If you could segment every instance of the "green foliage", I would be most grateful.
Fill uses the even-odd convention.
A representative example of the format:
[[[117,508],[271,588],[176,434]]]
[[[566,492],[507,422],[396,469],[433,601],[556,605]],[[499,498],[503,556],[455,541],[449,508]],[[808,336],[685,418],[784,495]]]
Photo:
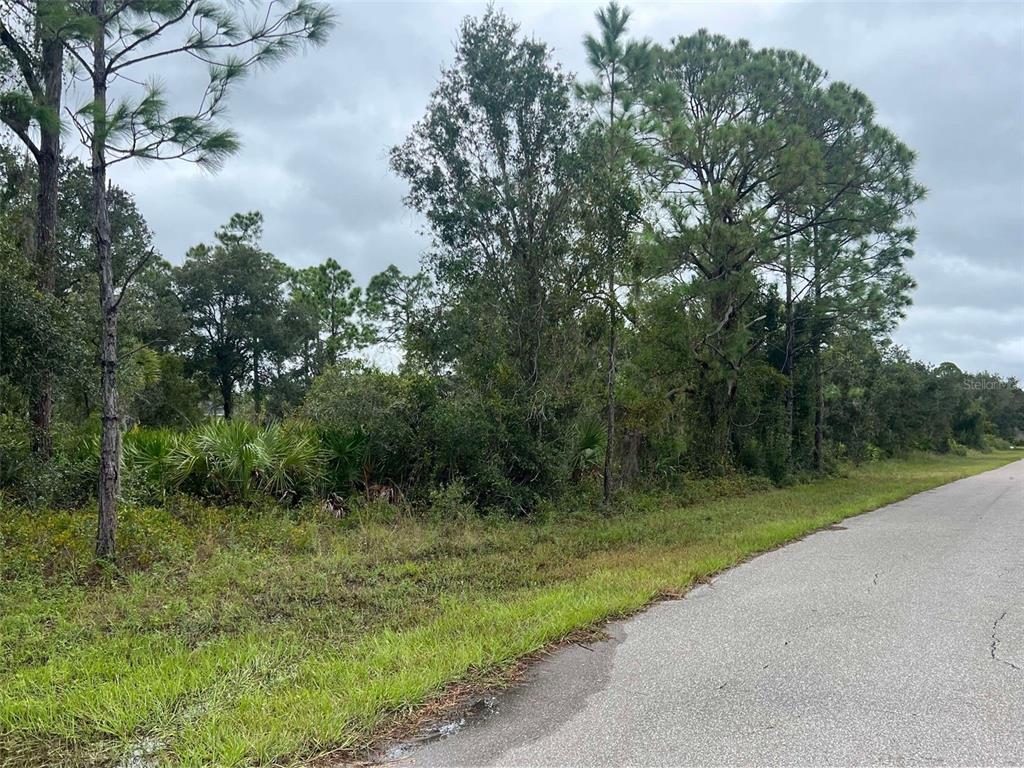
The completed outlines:
[[[586,419],[575,426],[570,457],[570,466],[574,479],[578,479],[586,473],[596,471],[602,464],[607,441],[607,436],[604,425],[598,419]]]
[[[983,442],[983,449],[987,451],[1005,451],[1013,448],[1013,444],[1008,440],[998,435],[990,434],[985,434]]]
[[[421,272],[405,275],[392,265],[360,287],[339,257],[296,271],[263,248],[261,213],[236,214],[177,268],[154,254],[152,234],[128,193],[108,187],[114,283],[134,283],[119,305],[118,384],[124,451],[123,493],[128,500],[162,501],[182,492],[223,503],[313,499],[342,516],[359,496],[369,515],[446,506],[548,516],[569,493],[589,501],[596,467],[607,464],[608,487],[671,485],[682,475],[741,472],[785,485],[810,473],[919,450],[984,449],[1024,435],[1024,393],[1016,380],[913,362],[885,338],[908,302],[913,206],[924,192],[913,178],[914,153],[880,124],[869,99],[793,51],[765,50],[702,31],[661,46],[627,37],[629,10],[612,3],[597,13],[597,30],[583,41],[593,80],[579,85],[553,61],[551,50],[495,8],[462,23],[453,63],[443,71],[424,114],[389,160],[434,235]],[[0,218],[0,379],[0,476],[4,497],[39,506],[54,498],[83,504],[95,491],[99,336],[91,168],[68,159],[61,168],[59,244],[53,295],[43,290],[31,247],[36,168],[4,150]],[[214,162],[234,147],[232,132],[218,121],[225,93],[252,63],[273,60],[304,40],[319,42],[331,19],[326,8],[305,2],[275,4],[265,23],[280,24],[270,39],[258,19],[243,25],[237,8],[218,3],[117,7],[105,23],[68,7],[60,26],[76,53],[93,45],[99,22],[118,30],[107,53],[190,19],[204,19],[185,49],[212,60],[210,113],[175,117],[156,86],[75,113],[80,129],[96,128],[109,157],[183,155]],[[51,369],[58,440],[51,462],[30,457],[32,400]],[[387,372],[352,362],[362,347],[385,344],[402,359]],[[256,56],[242,64],[231,52],[245,49]],[[206,420],[219,410],[239,424]]]
[[[141,425],[151,427],[164,427],[185,428],[202,420],[200,405],[200,388],[195,382],[185,376],[185,361],[174,353],[157,354],[157,370],[154,379],[146,384],[135,396],[132,409]]]
[[[281,337],[281,318],[284,306],[284,288],[288,273],[283,264],[261,248],[263,216],[256,211],[245,214],[234,214],[228,224],[217,231],[214,245],[199,245],[190,249],[182,266],[175,271],[174,279],[189,326],[187,338],[188,370],[219,397],[223,415],[230,419],[234,405],[234,395],[239,382],[250,378],[258,402],[260,386],[265,379],[264,367],[270,364],[275,356],[288,356],[285,350],[288,340]]]
[[[533,509],[543,494],[556,491],[568,463],[558,442],[549,439],[540,455],[523,413],[516,412],[514,404],[498,400],[484,400],[474,389],[459,386],[458,382],[410,372],[399,374],[355,366],[329,368],[314,384],[302,408],[301,417],[319,427],[332,451],[341,454],[342,474],[352,476],[360,459],[358,484],[366,491],[387,486],[401,487],[403,494],[423,495],[433,487],[461,480],[480,508],[497,507],[519,514]]]
[[[325,455],[326,467],[326,476],[328,487],[334,491],[343,494],[356,486],[359,481],[365,479],[369,470],[369,442],[366,435],[358,430],[345,432],[335,429],[320,429],[319,434]]]
[[[272,65],[296,52],[303,44],[322,45],[333,25],[333,14],[328,6],[303,0],[269,4],[252,15],[231,3],[166,0],[153,3],[126,3],[104,8],[61,3],[41,4],[33,19],[43,33],[57,37],[102,88],[87,91],[82,101],[71,109],[85,145],[100,151],[105,164],[115,159],[166,160],[185,158],[214,170],[239,148],[238,134],[222,122],[227,97],[232,88],[256,68]],[[143,63],[167,57],[190,55],[207,66],[207,81],[197,108],[192,113],[175,111],[162,84],[131,75]],[[119,99],[107,102],[106,86],[117,79],[130,84],[118,91]],[[103,40],[103,49],[95,50],[95,40]]]
[[[290,310],[293,322],[306,330],[297,341],[302,345],[303,364],[308,375],[318,374],[328,365],[337,364],[345,354],[367,340],[367,331],[354,320],[354,316],[361,307],[361,289],[355,285],[351,273],[330,258],[320,265],[299,270],[292,274],[290,280]]]
[[[123,460],[129,476],[126,483],[129,495],[137,495],[143,500],[162,500],[177,478],[176,465],[178,451],[184,436],[170,429],[164,428],[134,428],[123,437]]]
[[[668,192],[659,199],[668,274],[692,276],[691,312],[700,330],[693,344],[699,368],[700,428],[709,452],[707,467],[728,465],[742,370],[769,330],[761,313],[767,277],[779,272],[785,274],[789,309],[799,295],[807,296],[812,332],[809,347],[815,357],[843,322],[885,330],[906,304],[911,283],[904,269],[914,235],[904,222],[923,191],[912,179],[913,152],[876,124],[869,100],[843,83],[828,83],[824,72],[795,52],[772,49],[755,50],[746,40],[734,41],[703,30],[653,50],[654,63],[637,74],[643,84],[640,97],[650,118],[644,130],[658,151],[652,162]],[[785,365],[790,367],[799,348],[788,345]],[[794,256],[792,240],[800,241]]]
[[[1024,394],[1014,379],[1005,379],[986,373],[968,375],[949,363],[933,367],[910,360],[904,350],[894,347],[877,350],[843,346],[830,353],[829,364],[835,369],[831,376],[834,384],[828,403],[830,415],[827,437],[846,445],[853,459],[864,458],[866,445],[873,445],[887,456],[902,455],[913,450],[947,451],[952,443],[976,449],[985,449],[987,434],[994,434],[1011,442],[1024,427]]]
[[[11,488],[30,472],[29,462],[30,456],[30,437],[27,425],[23,419],[11,414],[0,412],[0,489]],[[0,393],[9,396],[10,388],[0,378]]]
[[[429,278],[423,272],[405,276],[394,265],[390,265],[387,269],[371,278],[367,286],[364,308],[368,320],[374,327],[377,339],[383,342],[404,344],[407,356],[419,354],[415,343],[426,333],[422,327],[422,318],[431,286]]]
[[[947,438],[946,444],[942,447],[943,452],[962,457],[968,455],[968,451],[967,447],[961,444],[952,438]]]
[[[422,457],[419,452],[415,429],[420,403],[421,386],[430,386],[430,382],[423,377],[397,375],[357,366],[342,366],[327,369],[315,382],[302,408],[301,417],[325,431],[337,448],[331,448],[343,473],[352,474],[357,468],[362,482],[376,484],[405,483],[418,474]]]
[[[257,425],[241,420],[230,421],[217,419],[195,428],[177,440],[166,456],[170,466],[167,474],[174,487],[229,500],[249,502],[258,494],[265,494],[283,502],[291,502],[311,494],[322,485],[324,475],[323,458],[319,443],[312,431],[297,424],[283,425],[279,423]]]
[[[260,439],[265,455],[265,465],[257,470],[260,490],[282,501],[307,498],[322,486],[324,477],[322,447],[315,433],[304,425],[272,423],[263,428]]]
[[[454,63],[444,71],[424,114],[404,143],[391,150],[391,168],[409,183],[408,204],[427,218],[438,246],[427,254],[426,263],[439,300],[416,330],[425,336],[414,345],[425,352],[427,369],[436,370],[450,366],[485,399],[495,395],[517,402],[536,433],[542,411],[559,405],[565,386],[557,379],[558,361],[569,347],[565,334],[574,332],[572,316],[580,302],[579,264],[573,250],[578,234],[572,202],[584,177],[577,152],[584,117],[573,101],[571,80],[552,60],[547,45],[522,36],[517,25],[496,9],[489,9],[480,19],[468,18],[461,25]]]
[[[18,503],[35,508],[57,505],[77,506],[93,497],[96,486],[96,475],[99,459],[98,425],[94,419],[77,425],[61,423],[55,429],[54,456],[48,460],[42,460],[30,454],[28,445],[29,435],[25,420],[21,418],[19,427],[9,419],[0,422],[0,460],[3,464],[0,474],[0,499],[5,497]]]
[[[447,524],[455,523],[466,524],[475,516],[476,509],[468,489],[460,479],[456,479],[430,492],[427,513],[430,519],[443,522]]]

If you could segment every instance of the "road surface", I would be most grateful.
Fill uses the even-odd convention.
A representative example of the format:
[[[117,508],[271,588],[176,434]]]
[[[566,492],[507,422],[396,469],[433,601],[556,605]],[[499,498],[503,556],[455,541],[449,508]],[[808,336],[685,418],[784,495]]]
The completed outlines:
[[[570,646],[534,666],[524,684],[487,702],[480,712],[444,728],[450,735],[391,752],[392,760],[414,766],[941,765],[1024,765],[1024,461],[920,494],[739,565],[680,600],[660,603],[638,616],[609,627],[610,640],[588,647]]]

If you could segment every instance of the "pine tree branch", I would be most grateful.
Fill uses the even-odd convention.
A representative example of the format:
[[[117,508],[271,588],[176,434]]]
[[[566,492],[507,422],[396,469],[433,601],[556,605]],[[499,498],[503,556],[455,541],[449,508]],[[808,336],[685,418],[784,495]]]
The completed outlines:
[[[182,21],[201,0],[190,0],[183,7],[179,14],[154,27],[150,31],[124,47],[110,58],[108,70],[112,72],[118,71],[121,67],[117,66],[118,61],[133,50],[157,37],[168,28]]]
[[[24,121],[17,121],[8,115],[0,114],[0,121],[13,131],[17,137],[21,140],[33,156],[38,163],[41,157],[41,152],[39,148],[35,143],[28,131]]]
[[[0,43],[11,52],[26,85],[36,101],[41,101],[44,97],[43,89],[37,77],[33,67],[32,57],[12,34],[2,19],[0,19]]]

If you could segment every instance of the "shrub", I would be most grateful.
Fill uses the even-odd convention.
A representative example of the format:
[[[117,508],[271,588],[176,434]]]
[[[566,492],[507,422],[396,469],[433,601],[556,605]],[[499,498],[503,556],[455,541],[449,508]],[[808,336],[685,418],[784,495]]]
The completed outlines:
[[[602,467],[606,448],[607,436],[606,426],[599,419],[591,418],[582,421],[575,426],[570,454],[570,467],[573,478],[578,479],[587,473],[593,472]]]
[[[275,423],[264,428],[262,437],[267,453],[268,463],[261,486],[264,491],[278,499],[296,499],[311,495],[322,488],[325,476],[324,457],[320,441],[313,430],[302,424],[291,422],[281,424]]]
[[[959,456],[966,456],[968,451],[966,446],[962,445],[952,438],[947,438],[944,452]]]
[[[26,475],[27,466],[30,458],[29,436],[24,420],[0,412],[0,488],[10,488],[19,484]]]
[[[133,495],[140,500],[163,499],[168,492],[182,490],[198,495],[219,497],[225,500],[248,502],[261,493],[282,501],[292,502],[315,493],[324,482],[325,458],[319,440],[313,430],[300,423],[259,426],[241,420],[227,421],[218,419],[199,426],[185,433],[176,433],[170,430],[137,428],[126,433],[124,443],[125,476]]]
[[[360,480],[366,476],[369,457],[367,436],[360,431],[344,431],[337,429],[321,429],[318,434],[324,452],[326,483],[329,490],[344,494],[351,490]]]
[[[367,491],[372,487],[397,486],[419,502],[426,502],[429,490],[460,479],[481,508],[494,507],[517,513],[528,511],[559,482],[565,464],[558,436],[542,440],[535,432],[524,406],[504,398],[487,399],[474,389],[459,386],[453,379],[413,373],[391,373],[356,365],[331,367],[316,380],[300,412],[303,418],[318,425],[328,459],[328,473],[340,493],[347,479]],[[355,467],[361,462],[357,480]]]
[[[983,441],[984,450],[996,450],[1000,451],[1007,450],[1013,448],[1010,442],[1001,436],[992,434],[985,434]]]
[[[334,453],[334,468],[350,474],[354,461],[360,460],[359,471],[364,482],[405,484],[417,475],[422,458],[417,444],[418,390],[430,384],[425,378],[399,375],[351,364],[329,368],[316,379],[300,412],[302,418],[319,426],[325,435],[331,435],[328,450]]]
[[[123,487],[127,496],[136,501],[162,501],[174,484],[175,474],[175,456],[182,438],[181,434],[169,429],[136,427],[126,433],[123,439],[123,459],[125,470],[123,480]]]
[[[448,522],[464,521],[470,518],[475,510],[475,506],[464,483],[457,479],[450,483],[435,489],[430,494],[429,515],[436,520]]]
[[[157,427],[173,427],[184,428],[201,421],[200,403],[200,393],[198,385],[186,377],[182,358],[174,354],[159,354],[154,361],[157,369],[155,378],[139,391],[134,398],[133,409],[141,425]]]

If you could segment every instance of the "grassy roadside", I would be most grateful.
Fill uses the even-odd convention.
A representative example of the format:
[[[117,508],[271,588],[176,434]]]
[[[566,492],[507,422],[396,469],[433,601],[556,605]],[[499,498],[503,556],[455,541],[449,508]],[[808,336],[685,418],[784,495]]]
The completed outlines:
[[[170,505],[168,509],[128,510],[123,521],[124,572],[97,578],[87,564],[91,513],[3,511],[0,531],[0,765],[112,763],[135,749],[151,753],[151,763],[194,766],[287,764],[337,748],[359,749],[386,727],[431,699],[448,683],[505,666],[573,631],[640,608],[659,594],[685,589],[696,580],[809,531],[935,486],[1021,458],[1018,451],[982,455],[931,457],[869,465],[839,477],[780,490],[756,489],[749,483],[695,485],[681,494],[636,496],[617,515],[569,514],[534,524],[499,519],[348,521],[313,515],[250,514]]]

